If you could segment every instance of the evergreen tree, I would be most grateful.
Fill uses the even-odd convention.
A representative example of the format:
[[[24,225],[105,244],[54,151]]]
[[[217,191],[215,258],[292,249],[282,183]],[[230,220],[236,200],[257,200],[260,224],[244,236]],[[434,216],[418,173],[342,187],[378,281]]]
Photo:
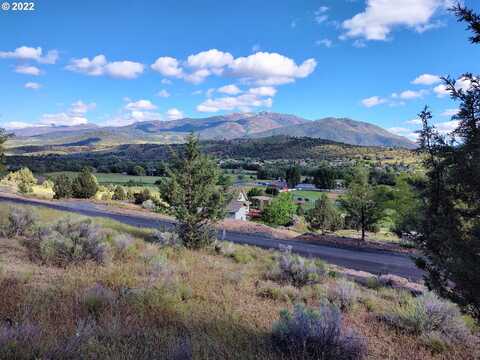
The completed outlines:
[[[296,165],[290,167],[286,170],[286,174],[285,178],[289,188],[293,188],[301,182],[301,173],[299,167]]]
[[[73,197],[83,199],[88,199],[94,197],[98,190],[98,183],[96,178],[91,172],[89,168],[84,168],[73,181],[72,186]]]
[[[321,230],[322,234],[328,231],[334,231],[340,228],[342,223],[342,219],[339,212],[335,206],[326,194],[322,194],[320,198],[315,201],[315,207],[308,211],[306,219],[312,229],[317,230]]]
[[[365,241],[365,235],[367,231],[377,231],[378,229],[377,225],[383,216],[383,210],[378,201],[377,200],[377,195],[373,188],[368,182],[368,172],[362,167],[358,167],[355,172],[355,176],[349,186],[347,193],[340,198],[341,205],[347,214],[345,219],[346,225],[361,231],[361,241]]]
[[[73,196],[72,183],[71,178],[64,174],[61,174],[55,178],[54,181],[53,189],[54,195],[54,199],[58,199],[69,198]]]
[[[459,89],[456,85],[456,80],[445,77],[444,82],[453,100],[459,101],[459,113],[452,118],[458,122],[458,126],[450,135],[442,135],[430,124],[431,114],[427,107],[420,115],[424,126],[419,135],[419,143],[424,156],[424,166],[427,171],[427,179],[425,188],[422,194],[425,201],[422,219],[416,241],[425,256],[416,263],[426,271],[426,285],[441,295],[457,303],[478,320],[480,320],[480,181],[480,174],[480,85],[478,77],[468,73],[461,77],[464,83],[469,84],[468,89]],[[470,39],[474,43],[480,43],[479,16],[458,4],[453,10],[461,21],[466,21],[475,35]]]
[[[217,186],[220,173],[220,169],[214,161],[200,152],[198,140],[194,135],[190,135],[182,153],[174,154],[173,164],[167,171],[168,178],[163,179],[160,189],[163,198],[170,206],[170,210],[176,218],[178,223],[177,228],[178,234],[184,245],[190,248],[201,248],[211,243],[214,239],[214,230],[212,224],[224,217],[225,202],[222,194]]]

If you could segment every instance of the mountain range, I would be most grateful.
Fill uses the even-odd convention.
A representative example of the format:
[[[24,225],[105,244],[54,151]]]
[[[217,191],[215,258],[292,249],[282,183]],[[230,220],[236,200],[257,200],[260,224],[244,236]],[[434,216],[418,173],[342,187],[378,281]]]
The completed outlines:
[[[194,133],[202,140],[227,140],[243,138],[258,138],[282,135],[297,137],[306,137],[324,139],[354,145],[414,148],[415,144],[406,138],[393,134],[378,126],[369,123],[357,121],[346,118],[327,118],[316,120],[308,120],[292,115],[268,112],[258,113],[236,113],[199,119],[190,118],[168,121],[156,121],[137,122],[130,125],[119,127],[103,127],[95,125],[84,125],[68,127],[35,127],[14,130],[15,138],[8,143],[9,147],[14,147],[30,145],[43,146],[110,146],[124,144],[134,144],[151,143],[158,144],[183,142],[186,134]]]

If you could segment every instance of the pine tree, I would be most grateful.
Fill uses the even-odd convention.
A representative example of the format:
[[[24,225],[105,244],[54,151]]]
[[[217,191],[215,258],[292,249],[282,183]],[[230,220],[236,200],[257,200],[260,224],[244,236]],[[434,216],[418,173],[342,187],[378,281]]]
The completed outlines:
[[[224,216],[225,203],[223,195],[217,185],[220,173],[218,166],[213,160],[200,152],[198,139],[194,135],[190,135],[183,151],[174,155],[173,165],[167,169],[167,178],[163,179],[160,188],[161,196],[170,206],[170,210],[177,220],[177,230],[180,238],[185,246],[191,248],[201,248],[210,244],[214,239],[214,229],[212,225]]]
[[[328,198],[326,194],[322,194],[320,198],[316,200],[315,207],[307,212],[306,219],[312,229],[317,230],[321,230],[323,235],[328,231],[333,231],[338,230],[341,226],[342,220],[339,212],[336,208],[332,201]]]

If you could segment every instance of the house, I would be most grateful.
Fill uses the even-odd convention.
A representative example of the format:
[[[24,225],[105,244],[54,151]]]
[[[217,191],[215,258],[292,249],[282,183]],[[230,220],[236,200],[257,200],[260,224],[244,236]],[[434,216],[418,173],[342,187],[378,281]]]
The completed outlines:
[[[231,219],[246,221],[247,220],[247,216],[250,210],[250,203],[247,196],[242,189],[235,194],[233,198],[227,206],[227,217]]]

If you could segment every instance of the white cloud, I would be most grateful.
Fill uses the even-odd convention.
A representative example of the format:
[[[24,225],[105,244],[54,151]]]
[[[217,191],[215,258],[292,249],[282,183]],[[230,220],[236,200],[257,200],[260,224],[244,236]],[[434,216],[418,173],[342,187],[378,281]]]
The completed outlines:
[[[125,105],[125,109],[131,111],[132,111],[153,110],[157,108],[150,100],[146,100],[142,99],[134,102],[129,102],[129,103]]]
[[[91,59],[86,57],[78,59],[72,59],[66,69],[70,71],[81,73],[92,76],[96,76],[107,75],[115,78],[132,79],[137,78],[144,70],[144,65],[140,63],[129,61],[118,61],[109,63],[104,55],[100,54]]]
[[[222,68],[229,65],[233,62],[233,56],[229,53],[220,51],[216,49],[209,49],[211,50],[201,52],[197,54],[188,56],[187,62],[188,66],[198,68]]]
[[[41,88],[41,84],[34,82],[28,82],[26,83],[25,83],[24,87],[27,89],[37,90],[37,89]]]
[[[378,96],[373,96],[362,100],[361,102],[363,105],[364,106],[368,108],[376,106],[382,104],[386,102],[386,100]]]
[[[450,133],[458,127],[459,121],[455,120],[451,120],[453,121],[444,122],[436,124],[434,125],[441,134],[446,134]]]
[[[430,74],[423,74],[421,75],[420,75],[412,81],[412,84],[423,85],[431,85],[436,84],[441,82],[441,78],[439,76]]]
[[[394,1],[388,0],[368,0],[364,11],[343,22],[342,26],[345,30],[344,38],[363,38],[367,40],[386,40],[394,27],[402,26],[414,29],[418,32],[422,32],[432,27],[431,24],[431,19],[437,11],[450,5],[450,0],[398,0]]]
[[[254,94],[244,94],[236,97],[223,97],[215,99],[208,99],[196,107],[197,111],[202,112],[216,112],[224,110],[230,111],[234,110],[238,110],[243,112],[247,112],[251,111],[251,108],[258,107],[272,107],[272,98],[261,98]]]
[[[144,65],[136,62],[128,61],[119,61],[115,62],[108,63],[105,67],[105,72],[112,77],[119,78],[128,79],[132,79],[136,78],[143,73],[144,69]]]
[[[79,100],[71,104],[71,105],[67,111],[59,113],[43,114],[38,122],[33,126],[71,126],[80,125],[88,123],[88,121],[86,117],[86,113],[96,108],[96,103],[91,103],[87,104]]]
[[[184,116],[183,112],[181,111],[176,108],[172,108],[167,111],[167,116],[168,120],[175,120],[183,118]]]
[[[226,85],[217,89],[218,92],[230,95],[236,95],[242,92],[236,85],[230,84],[231,85]]]
[[[165,78],[161,80],[161,83],[165,85],[171,85],[172,83],[172,81],[168,79]]]
[[[85,103],[80,100],[79,100],[75,102],[70,106],[70,112],[74,114],[84,114],[96,108],[96,104],[94,103]]]
[[[6,123],[5,122],[4,128],[8,130],[12,130],[28,128],[30,127],[37,126],[39,126],[35,124],[18,121],[11,121]]]
[[[450,117],[458,114],[459,110],[458,108],[454,108],[452,109],[447,109],[442,112],[441,115],[444,116]]]
[[[440,84],[435,87],[433,91],[437,94],[437,97],[444,97],[448,95],[450,95],[450,93],[448,90],[446,85],[442,84]]]
[[[203,82],[206,78],[212,74],[211,70],[205,69],[199,69],[194,72],[186,75],[184,75],[185,82],[186,81],[195,84],[199,84]]]
[[[170,93],[167,90],[163,89],[159,91],[156,95],[163,98],[167,98],[170,97]]]
[[[260,96],[267,96],[271,97],[275,96],[277,91],[274,87],[266,86],[260,86],[262,87],[258,87],[249,89],[249,93]]]
[[[392,94],[393,99],[394,98],[399,98],[403,100],[410,100],[414,99],[421,98],[429,92],[426,90],[412,91],[414,90],[406,90],[397,95],[396,93]]]
[[[20,65],[15,68],[15,72],[28,75],[36,76],[40,75],[41,72],[39,68],[34,66],[22,65]]]
[[[21,60],[33,60],[45,64],[55,64],[58,59],[59,55],[57,50],[50,50],[43,57],[43,52],[41,47],[34,48],[32,47],[22,46],[12,51],[0,51],[0,58],[9,58]]]
[[[317,62],[313,59],[309,59],[298,65],[291,59],[277,53],[258,52],[258,53],[245,57],[236,58],[230,66],[234,75],[241,77],[248,81],[252,81],[259,85],[279,85],[294,82],[296,78],[304,78],[310,75],[314,70]]]
[[[324,46],[328,48],[332,47],[333,43],[330,39],[325,38],[325,39],[318,40],[314,43],[318,46]]]
[[[179,78],[183,76],[183,71],[179,64],[178,60],[172,57],[159,57],[151,67],[154,70],[158,72],[164,76],[171,77],[175,77]]]

